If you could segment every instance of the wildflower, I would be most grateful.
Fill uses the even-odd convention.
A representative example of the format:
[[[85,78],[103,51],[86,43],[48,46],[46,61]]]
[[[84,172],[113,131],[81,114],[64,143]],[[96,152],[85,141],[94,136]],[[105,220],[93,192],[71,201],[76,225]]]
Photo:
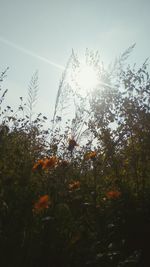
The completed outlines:
[[[112,199],[116,199],[120,197],[121,196],[121,192],[116,190],[117,191],[110,191],[106,193],[107,198]]]
[[[86,159],[84,160],[88,160],[91,159],[92,160],[96,158],[97,153],[94,151],[90,151],[92,152],[87,153],[84,158]]]
[[[37,213],[49,208],[50,203],[49,196],[48,195],[44,195],[39,198],[39,199],[34,205],[33,211],[36,212],[37,212]]]
[[[58,162],[58,161],[57,157],[53,156],[53,157],[48,158],[44,160],[42,168],[45,169],[52,168],[56,166]]]
[[[79,189],[80,187],[80,181],[73,181],[73,182],[68,185],[70,186],[68,186],[70,190]]]
[[[41,159],[37,161],[34,165],[32,169],[33,171],[41,169],[45,169],[43,170],[50,168],[52,168],[56,166],[58,162],[58,159],[54,156],[49,158],[43,159]]]
[[[42,169],[44,162],[44,160],[40,159],[34,164],[34,165],[32,169],[34,171],[38,169]]]
[[[69,139],[69,143],[68,150],[72,151],[76,145],[77,147],[78,145],[74,139]]]

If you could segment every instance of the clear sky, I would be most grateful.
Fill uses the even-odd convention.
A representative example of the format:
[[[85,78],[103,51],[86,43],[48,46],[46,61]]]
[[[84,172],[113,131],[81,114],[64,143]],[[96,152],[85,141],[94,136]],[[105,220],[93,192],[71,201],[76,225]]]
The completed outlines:
[[[7,80],[4,85],[9,89],[8,98],[9,104],[16,105],[19,103],[19,96],[27,97],[28,84],[32,75],[37,68],[39,71],[39,94],[36,110],[45,114],[50,117],[52,117],[56,95],[62,71],[61,69],[41,59],[40,56],[64,67],[71,53],[72,47],[80,56],[84,53],[86,48],[99,51],[102,59],[106,65],[127,48],[131,45],[136,42],[136,47],[131,57],[131,61],[141,64],[150,54],[150,39],[149,35],[150,31],[150,0],[66,0],[0,0],[0,71],[4,70],[8,65],[9,68]],[[32,56],[33,53],[39,56],[39,57]],[[30,53],[25,52],[30,51]]]

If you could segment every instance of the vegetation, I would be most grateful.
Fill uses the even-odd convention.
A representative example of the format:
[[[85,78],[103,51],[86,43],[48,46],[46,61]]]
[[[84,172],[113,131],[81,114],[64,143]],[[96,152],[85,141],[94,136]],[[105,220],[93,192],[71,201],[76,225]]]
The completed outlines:
[[[62,266],[69,267],[86,266],[117,267],[132,266],[146,267],[150,266],[149,250],[150,230],[150,79],[146,62],[138,69],[129,66],[125,67],[122,63],[132,48],[129,49],[119,60],[113,68],[106,71],[101,68],[101,76],[106,84],[112,84],[112,86],[105,85],[100,89],[95,89],[89,97],[88,108],[83,105],[84,99],[79,95],[75,116],[70,127],[67,121],[64,132],[60,131],[59,122],[64,119],[57,116],[58,99],[61,94],[57,95],[57,103],[53,122],[55,127],[46,130],[42,127],[47,118],[40,114],[33,120],[33,106],[37,92],[37,72],[33,77],[29,88],[28,111],[23,103],[23,98],[17,114],[8,105],[5,110],[1,110],[0,139],[0,258],[2,267],[53,267]],[[6,91],[1,87],[1,94],[0,103],[2,104]],[[6,74],[6,70],[0,77],[1,85]],[[60,94],[63,81],[58,89]]]

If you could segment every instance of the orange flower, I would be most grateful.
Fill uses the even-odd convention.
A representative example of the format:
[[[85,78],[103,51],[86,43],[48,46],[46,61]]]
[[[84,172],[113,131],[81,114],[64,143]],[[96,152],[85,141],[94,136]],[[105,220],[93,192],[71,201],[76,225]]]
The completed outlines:
[[[43,169],[45,169],[52,168],[56,166],[58,162],[58,159],[54,156],[49,158],[48,158],[44,160],[43,165]]]
[[[84,160],[95,159],[97,154],[95,151],[90,151],[92,152],[87,153],[84,158],[86,159]]]
[[[43,166],[44,160],[43,159],[39,159],[34,165],[32,169],[34,171],[38,169],[41,169]]]
[[[34,165],[32,169],[34,171],[40,169],[45,169],[52,168],[56,166],[58,162],[58,159],[54,156],[49,158],[43,159],[41,159],[37,161]]]
[[[37,212],[37,213],[49,208],[50,203],[49,196],[47,195],[43,195],[45,196],[41,196],[39,199],[34,205],[33,211],[36,212]]]
[[[68,150],[72,151],[76,145],[77,147],[78,145],[74,139],[69,139],[69,143]]]
[[[106,193],[107,198],[112,199],[116,199],[120,197],[121,196],[121,192],[119,191],[110,191]]]
[[[68,185],[70,186],[68,186],[70,190],[72,190],[80,188],[80,181],[73,181],[73,182]]]

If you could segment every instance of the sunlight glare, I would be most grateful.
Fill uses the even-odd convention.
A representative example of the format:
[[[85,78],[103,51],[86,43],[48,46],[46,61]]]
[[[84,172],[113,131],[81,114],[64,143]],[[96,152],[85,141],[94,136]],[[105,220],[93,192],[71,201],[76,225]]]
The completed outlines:
[[[91,66],[87,65],[82,65],[84,66],[80,67],[79,72],[77,74],[76,81],[80,89],[87,90],[89,90],[95,88],[98,83],[98,78],[96,70]]]

